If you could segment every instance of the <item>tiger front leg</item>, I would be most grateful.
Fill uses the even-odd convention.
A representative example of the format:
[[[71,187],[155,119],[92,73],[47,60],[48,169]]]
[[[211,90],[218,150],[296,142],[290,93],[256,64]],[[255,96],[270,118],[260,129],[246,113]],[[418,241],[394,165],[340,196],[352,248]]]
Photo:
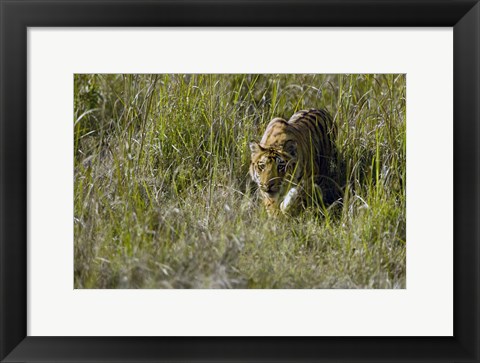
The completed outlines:
[[[279,206],[277,200],[277,199],[267,197],[269,196],[264,196],[263,199],[263,203],[267,212],[268,215],[272,217],[278,215],[280,211],[279,210]]]
[[[300,202],[300,193],[298,188],[296,187],[292,187],[287,193],[284,198],[280,205],[280,210],[281,210],[283,214],[291,214],[297,209]]]

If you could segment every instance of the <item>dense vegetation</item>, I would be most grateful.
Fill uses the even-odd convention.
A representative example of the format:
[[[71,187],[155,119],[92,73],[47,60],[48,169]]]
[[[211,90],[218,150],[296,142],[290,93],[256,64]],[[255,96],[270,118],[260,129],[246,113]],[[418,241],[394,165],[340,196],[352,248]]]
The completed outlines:
[[[74,176],[75,288],[404,288],[406,281],[406,77],[401,75],[75,75],[74,124]],[[309,210],[295,218],[268,218],[247,173],[250,160],[249,141],[259,140],[269,120],[277,116],[288,118],[296,111],[305,108],[326,108],[332,114],[339,129],[337,144],[342,160],[342,171],[339,182],[345,187],[344,196],[328,209]]]

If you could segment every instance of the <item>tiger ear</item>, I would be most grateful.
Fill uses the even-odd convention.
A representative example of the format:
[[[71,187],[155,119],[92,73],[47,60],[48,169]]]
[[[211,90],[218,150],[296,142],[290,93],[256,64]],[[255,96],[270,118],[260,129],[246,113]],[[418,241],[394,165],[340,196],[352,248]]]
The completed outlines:
[[[251,153],[254,154],[259,152],[263,150],[263,149],[260,145],[260,144],[254,141],[251,141],[249,145]]]
[[[293,140],[289,140],[287,141],[286,141],[283,148],[285,152],[292,156],[294,159],[297,155],[297,142]]]

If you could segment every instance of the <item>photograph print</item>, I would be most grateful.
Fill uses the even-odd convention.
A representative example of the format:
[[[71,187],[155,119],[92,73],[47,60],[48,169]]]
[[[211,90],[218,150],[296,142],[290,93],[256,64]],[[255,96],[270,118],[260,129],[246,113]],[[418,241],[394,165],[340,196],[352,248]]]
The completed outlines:
[[[74,74],[74,289],[406,289],[406,74]]]

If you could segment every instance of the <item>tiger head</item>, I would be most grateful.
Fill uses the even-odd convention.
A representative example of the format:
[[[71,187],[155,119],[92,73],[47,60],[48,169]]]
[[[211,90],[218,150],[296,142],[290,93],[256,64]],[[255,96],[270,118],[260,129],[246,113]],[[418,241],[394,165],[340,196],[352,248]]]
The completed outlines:
[[[280,147],[265,147],[256,142],[250,142],[251,157],[250,174],[252,179],[258,186],[263,195],[272,200],[277,200],[284,195],[289,188],[290,183],[295,170],[296,162],[296,141],[290,140]]]

